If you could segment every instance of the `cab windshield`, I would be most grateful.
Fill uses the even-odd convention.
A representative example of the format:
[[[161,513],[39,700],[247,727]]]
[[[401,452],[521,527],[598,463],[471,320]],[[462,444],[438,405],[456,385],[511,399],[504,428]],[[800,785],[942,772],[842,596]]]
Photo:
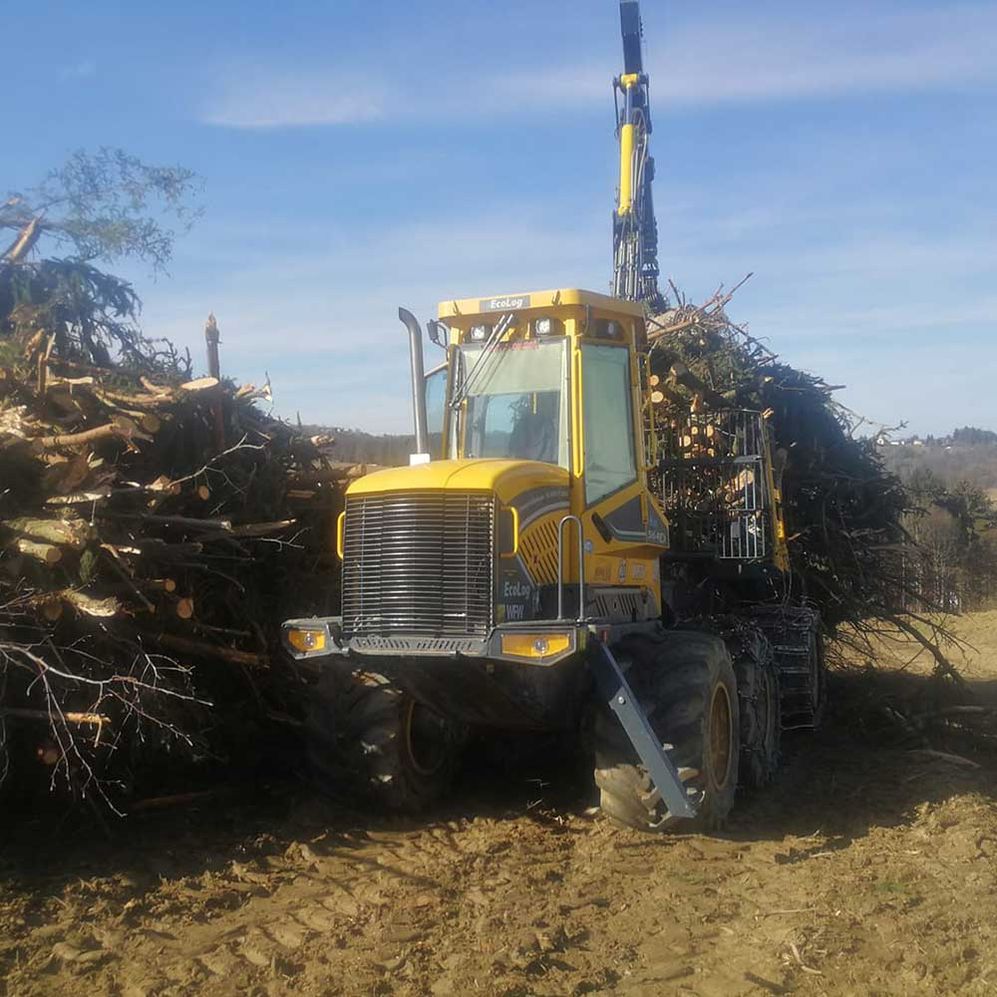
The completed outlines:
[[[458,392],[463,401],[458,410],[457,441],[463,457],[535,460],[568,467],[565,339],[547,342],[530,341],[499,344],[483,353],[483,347],[477,344],[461,346],[459,354]]]

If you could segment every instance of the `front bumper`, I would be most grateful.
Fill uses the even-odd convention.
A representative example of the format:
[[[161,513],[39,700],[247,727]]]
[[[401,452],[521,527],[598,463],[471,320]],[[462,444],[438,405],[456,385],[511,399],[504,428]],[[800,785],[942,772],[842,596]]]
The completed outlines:
[[[341,616],[290,620],[283,624],[282,641],[287,652],[297,660],[334,656],[374,656],[455,658],[464,657],[548,667],[573,656],[586,646],[587,628],[572,621],[537,621],[498,625],[485,637],[452,637],[438,638],[399,635],[385,636],[364,635],[347,638],[343,636]]]

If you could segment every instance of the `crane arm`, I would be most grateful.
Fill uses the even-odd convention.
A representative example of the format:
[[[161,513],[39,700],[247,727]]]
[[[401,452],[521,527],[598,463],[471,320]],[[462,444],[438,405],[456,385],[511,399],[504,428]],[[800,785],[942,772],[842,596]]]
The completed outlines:
[[[618,197],[613,220],[614,266],[613,291],[616,297],[644,302],[653,310],[660,310],[662,297],[658,288],[657,232],[652,193],[654,162],[649,153],[649,136],[652,129],[649,106],[649,82],[644,70],[641,47],[642,29],[638,0],[619,0],[624,58],[624,73],[614,80],[620,162]]]

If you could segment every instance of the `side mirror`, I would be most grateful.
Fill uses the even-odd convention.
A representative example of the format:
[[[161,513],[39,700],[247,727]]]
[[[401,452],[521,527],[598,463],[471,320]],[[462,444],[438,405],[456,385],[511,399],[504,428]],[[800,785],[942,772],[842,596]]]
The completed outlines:
[[[436,345],[445,349],[447,345],[446,340],[446,333],[444,325],[436,320],[429,320],[427,323],[427,329],[430,340]]]

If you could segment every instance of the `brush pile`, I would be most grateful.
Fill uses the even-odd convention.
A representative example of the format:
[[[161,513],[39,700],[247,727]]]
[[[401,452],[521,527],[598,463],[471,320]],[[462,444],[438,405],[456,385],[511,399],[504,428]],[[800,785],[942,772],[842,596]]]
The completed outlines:
[[[836,388],[818,377],[789,366],[729,318],[725,310],[733,292],[719,292],[702,306],[690,305],[673,286],[675,306],[652,318],[648,326],[653,410],[664,456],[682,459],[698,456],[715,424],[714,412],[758,413],[771,431],[775,485],[781,492],[794,590],[819,609],[826,629],[861,642],[874,633],[900,631],[923,641],[942,671],[951,671],[931,623],[904,612],[910,601],[910,567],[921,555],[903,526],[911,504],[899,479],[885,469],[871,441],[855,437],[861,421],[833,399]],[[736,435],[741,446],[751,435],[750,422],[742,421]],[[744,487],[736,488],[739,502],[744,499]],[[729,481],[717,485],[718,497]]]
[[[20,324],[20,333],[0,340],[0,523],[0,780],[11,766],[42,765],[51,781],[76,793],[104,794],[112,783],[129,789],[148,760],[182,748],[231,754],[243,750],[260,716],[286,712],[296,679],[279,648],[279,623],[287,617],[335,610],[337,580],[332,533],[345,482],[357,470],[329,459],[329,439],[305,436],[266,415],[257,403],[268,398],[268,388],[238,387],[214,377],[189,379],[175,357],[117,365],[62,359],[43,329],[34,332]]]

